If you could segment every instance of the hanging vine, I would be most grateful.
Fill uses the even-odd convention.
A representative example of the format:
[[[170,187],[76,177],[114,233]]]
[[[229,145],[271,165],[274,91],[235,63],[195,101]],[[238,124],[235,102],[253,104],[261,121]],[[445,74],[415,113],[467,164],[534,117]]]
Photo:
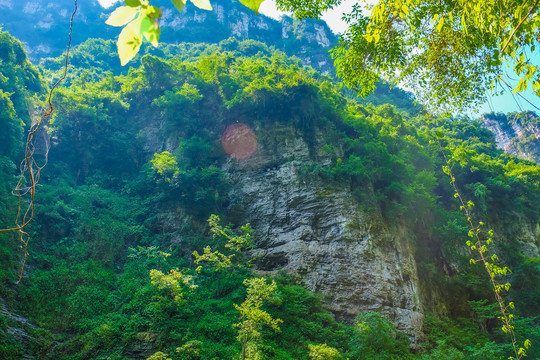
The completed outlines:
[[[30,239],[29,233],[25,231],[26,227],[33,221],[36,207],[35,202],[36,189],[39,182],[42,169],[47,165],[48,158],[46,153],[44,162],[40,166],[34,157],[36,149],[36,136],[49,120],[55,109],[52,103],[52,97],[55,90],[60,83],[66,78],[67,74],[72,38],[73,20],[78,8],[78,0],[74,0],[75,7],[70,19],[69,41],[66,52],[66,57],[64,67],[64,72],[60,79],[55,83],[49,92],[47,102],[47,106],[36,120],[32,122],[27,136],[23,160],[20,162],[18,181],[12,193],[18,197],[18,208],[15,220],[15,226],[10,228],[0,229],[0,233],[14,232],[18,232],[20,245],[24,253],[17,283],[21,281],[24,271],[28,255],[28,246]],[[25,206],[26,200],[29,196],[28,204]]]

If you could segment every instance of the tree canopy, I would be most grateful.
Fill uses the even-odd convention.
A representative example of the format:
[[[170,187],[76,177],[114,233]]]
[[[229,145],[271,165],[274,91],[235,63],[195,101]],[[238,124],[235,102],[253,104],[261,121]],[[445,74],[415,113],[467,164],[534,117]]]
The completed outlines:
[[[380,1],[372,7],[370,16],[366,17],[358,4],[346,18],[350,26],[341,38],[340,44],[333,52],[338,74],[348,86],[363,94],[373,90],[376,79],[380,77],[392,83],[402,83],[414,89],[417,98],[431,110],[438,112],[450,110],[462,110],[483,101],[488,90],[498,91],[512,87],[506,66],[512,66],[519,80],[513,91],[517,92],[532,87],[536,94],[540,96],[540,74],[531,57],[539,38],[538,1],[481,0],[473,2],[460,0],[448,1],[416,0],[395,0],[391,1]]]
[[[540,96],[540,72],[531,56],[539,39],[538,0],[483,0],[472,2],[464,0],[380,0],[374,5],[356,4],[351,13],[343,15],[350,27],[341,37],[339,45],[332,51],[338,76],[343,80],[345,85],[365,97],[375,89],[377,82],[381,79],[390,83],[404,85],[412,89],[420,102],[433,112],[440,113],[456,110],[460,111],[483,102],[489,89],[496,93],[508,88],[518,92],[531,88]],[[118,41],[118,49],[122,64],[126,64],[138,51],[144,38],[156,46],[159,38],[159,21],[162,11],[150,5],[149,0],[125,0],[126,5],[114,11],[106,23],[116,26],[124,26]],[[297,18],[320,18],[323,12],[340,4],[343,0],[277,0],[278,9],[292,13]],[[258,13],[258,9],[263,0],[241,0],[240,2]],[[210,10],[212,5],[207,1],[197,0],[192,3],[201,9]],[[518,79],[516,86],[512,85],[512,76],[504,69],[511,66]],[[181,11],[186,2],[182,0],[172,0],[173,4]]]

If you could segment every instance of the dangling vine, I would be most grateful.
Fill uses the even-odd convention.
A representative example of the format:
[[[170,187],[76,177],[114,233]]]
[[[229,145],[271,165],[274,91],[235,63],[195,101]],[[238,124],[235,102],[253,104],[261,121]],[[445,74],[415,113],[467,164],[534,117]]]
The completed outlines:
[[[47,164],[48,158],[46,153],[44,163],[39,165],[34,158],[34,154],[36,149],[35,140],[36,135],[40,129],[44,126],[51,117],[55,109],[52,103],[52,97],[54,92],[57,87],[67,76],[68,65],[72,39],[73,20],[78,8],[78,0],[74,0],[75,7],[70,19],[69,41],[67,48],[63,75],[53,86],[49,92],[48,96],[47,105],[38,119],[32,122],[28,132],[25,148],[24,157],[20,164],[19,171],[19,179],[12,193],[18,197],[18,208],[15,220],[15,226],[11,228],[0,229],[0,233],[13,232],[18,232],[19,236],[20,246],[24,252],[22,263],[17,284],[21,281],[24,271],[28,255],[28,246],[30,239],[30,235],[24,229],[33,221],[35,213],[35,196],[40,177],[41,171]],[[24,209],[25,198],[28,194],[30,198],[28,205]],[[26,186],[28,180],[29,186]]]
[[[502,331],[510,336],[511,341],[515,357],[512,356],[508,359],[520,359],[526,355],[526,351],[531,345],[531,341],[526,339],[522,347],[517,346],[517,340],[513,324],[512,326],[514,316],[509,311],[509,309],[514,309],[514,302],[505,303],[501,295],[502,290],[508,292],[511,286],[509,282],[499,283],[496,279],[497,276],[504,276],[512,271],[506,266],[502,267],[494,263],[498,260],[497,254],[488,255],[488,246],[492,244],[494,233],[493,229],[485,230],[486,223],[480,221],[476,224],[472,217],[472,210],[475,205],[472,201],[464,199],[458,188],[452,169],[459,159],[453,157],[449,159],[441,142],[443,136],[441,132],[437,132],[436,135],[440,153],[442,154],[445,164],[442,168],[444,173],[449,177],[451,185],[454,191],[454,198],[458,199],[460,203],[460,210],[466,218],[469,228],[468,237],[472,238],[465,243],[478,258],[470,258],[470,264],[482,263],[489,277],[500,312],[499,318],[503,324]]]

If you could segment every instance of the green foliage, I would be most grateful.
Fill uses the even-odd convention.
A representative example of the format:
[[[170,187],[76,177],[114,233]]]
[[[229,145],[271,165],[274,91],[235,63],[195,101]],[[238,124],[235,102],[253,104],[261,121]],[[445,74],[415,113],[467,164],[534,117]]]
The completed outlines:
[[[187,343],[176,349],[176,353],[183,354],[183,359],[196,359],[200,358],[200,354],[202,350],[203,343],[200,341],[195,340],[191,341],[188,341]]]
[[[4,92],[0,88],[0,125],[3,130],[0,136],[0,155],[5,156],[11,156],[18,155],[22,149],[22,145],[21,141],[24,124],[19,120],[17,124],[17,116],[10,97],[11,94]]]
[[[325,11],[332,8],[341,2],[337,0],[316,0],[310,1],[288,0],[282,0],[277,3],[278,7],[281,11],[285,11],[294,13],[295,17],[300,19],[311,18],[320,18],[321,14]]]
[[[405,84],[414,89],[417,99],[432,111],[441,113],[450,110],[463,110],[470,105],[476,105],[483,101],[486,91],[500,85],[504,89],[508,84],[503,69],[505,62],[514,62],[514,72],[520,79],[513,92],[524,91],[529,85],[540,96],[538,67],[527,53],[536,46],[536,30],[538,26],[538,3],[531,1],[509,3],[505,1],[455,2],[441,3],[423,0],[399,1],[380,1],[368,9],[370,16],[366,18],[363,6],[359,4],[345,17],[350,27],[341,37],[340,44],[333,52],[338,75],[343,79],[346,85],[354,89],[364,96],[374,89],[375,84],[380,77],[394,84]]]
[[[23,143],[22,138],[24,126],[32,121],[31,118],[34,114],[29,114],[29,106],[35,99],[30,99],[33,94],[41,95],[45,89],[43,82],[36,67],[31,64],[28,60],[22,44],[6,32],[0,29],[0,129],[0,156],[9,157],[15,159],[21,155],[23,147]]]
[[[337,360],[341,359],[339,352],[335,349],[325,344],[313,345],[309,344],[309,355],[311,359],[316,360]]]
[[[252,279],[246,279],[243,284],[247,286],[247,296],[245,301],[241,305],[234,304],[236,310],[240,312],[240,323],[233,325],[238,328],[238,340],[242,346],[242,354],[240,358],[243,360],[248,359],[250,360],[261,359],[260,351],[257,344],[258,341],[261,336],[260,332],[263,325],[267,325],[275,331],[279,333],[280,329],[279,324],[282,323],[282,319],[275,319],[267,312],[261,309],[264,302],[270,300],[273,294],[277,289],[277,285],[274,280],[268,285],[265,278],[254,278]]]
[[[153,285],[157,286],[159,290],[168,290],[173,297],[174,297],[174,301],[179,302],[183,297],[184,287],[190,290],[196,289],[198,287],[193,282],[193,276],[184,274],[181,270],[175,269],[170,270],[167,275],[158,270],[152,269],[150,272],[150,278]]]
[[[146,359],[147,360],[172,360],[171,358],[167,357],[168,355],[161,352],[156,352],[156,353]]]
[[[398,332],[393,324],[386,320],[377,312],[359,314],[356,319],[356,323],[351,336],[351,351],[347,356],[352,359],[403,359],[412,358],[408,348],[408,340],[404,334]]]
[[[159,175],[167,182],[171,182],[174,176],[178,176],[179,172],[178,164],[174,156],[172,156],[170,152],[166,151],[159,154],[155,152],[153,159],[150,160],[152,165],[153,170]]]
[[[528,334],[533,345],[527,351],[530,357],[537,356],[537,341],[538,258],[521,255],[521,240],[530,235],[540,213],[538,166],[497,151],[493,135],[469,119],[440,119],[433,123],[389,105],[361,105],[342,96],[337,88],[326,78],[259,43],[230,41],[208,47],[185,44],[163,48],[170,54],[185,53],[170,61],[153,56],[142,56],[142,66],[116,75],[102,71],[109,66],[110,43],[89,43],[77,60],[102,70],[59,90],[55,105],[59,110],[50,128],[52,139],[51,160],[37,196],[37,219],[30,232],[41,241],[32,244],[28,276],[15,296],[7,285],[0,288],[12,307],[52,333],[35,335],[44,341],[31,353],[48,354],[54,359],[127,358],[144,347],[146,357],[160,349],[172,359],[234,359],[242,355],[237,333],[245,324],[246,349],[267,360],[308,360],[312,350],[322,357],[355,359],[462,358],[481,359],[509,354],[494,320],[477,311],[476,322],[469,319],[471,311],[468,301],[487,298],[491,295],[478,271],[471,269],[461,249],[467,235],[466,223],[456,214],[452,188],[439,170],[442,164],[436,145],[429,142],[432,132],[442,132],[441,140],[460,164],[452,169],[466,196],[479,205],[472,209],[487,224],[497,224],[501,250],[514,270],[510,280],[517,291],[513,302],[523,301],[522,318],[516,315],[515,331]],[[242,164],[219,149],[224,128],[238,120],[253,128],[263,149],[272,149],[294,138],[304,140],[311,157],[294,168],[298,181],[317,183],[321,197],[335,189],[351,191],[365,215],[375,225],[410,229],[423,289],[418,294],[429,299],[432,293],[442,304],[425,304],[448,310],[451,319],[427,317],[423,331],[427,335],[416,355],[408,351],[409,340],[378,313],[360,314],[355,327],[336,321],[321,298],[299,285],[302,280],[281,275],[273,280],[254,280],[245,266],[228,266],[245,263],[242,252],[252,247],[254,236],[248,224],[236,232],[212,215],[208,236],[206,220],[211,213],[221,213],[223,221],[238,221],[237,199],[230,199],[230,171]],[[2,222],[8,222],[14,206],[8,195],[15,167],[12,158],[0,157],[0,213]],[[12,238],[0,237],[1,280],[10,281],[17,263]],[[204,268],[197,274],[192,272],[192,251],[208,248],[200,258],[228,271],[217,272]],[[3,89],[11,126],[19,113],[11,89]],[[242,285],[247,277],[248,283],[263,282],[258,292],[271,292],[270,300],[259,300]],[[22,349],[9,339],[0,344],[11,357]],[[275,159],[276,168],[298,159]],[[244,313],[242,321],[234,304]],[[196,282],[198,291],[187,290]]]

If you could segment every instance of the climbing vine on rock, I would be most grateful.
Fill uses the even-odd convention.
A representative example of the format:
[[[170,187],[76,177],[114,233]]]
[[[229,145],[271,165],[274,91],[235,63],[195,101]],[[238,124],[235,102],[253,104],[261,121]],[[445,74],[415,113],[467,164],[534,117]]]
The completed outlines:
[[[453,154],[450,158],[447,156],[441,143],[443,136],[442,132],[436,132],[436,136],[440,150],[446,164],[442,168],[443,172],[449,177],[451,185],[454,191],[454,198],[458,199],[460,204],[460,210],[466,218],[469,228],[468,235],[469,239],[466,244],[474,255],[470,260],[470,265],[483,264],[488,276],[493,289],[495,298],[500,311],[498,318],[503,323],[502,331],[510,336],[510,338],[515,357],[512,356],[508,359],[520,359],[526,355],[526,351],[531,345],[531,341],[527,339],[523,342],[523,347],[519,346],[514,329],[513,321],[514,315],[509,311],[515,307],[513,302],[506,303],[501,294],[510,290],[511,284],[507,282],[502,283],[498,280],[512,271],[506,266],[501,266],[497,264],[499,257],[494,253],[490,253],[490,246],[493,242],[494,233],[493,229],[486,230],[486,224],[482,221],[476,222],[473,218],[472,210],[476,204],[470,200],[465,200],[458,188],[454,174],[452,171],[454,165],[459,163],[460,159],[458,154]]]

